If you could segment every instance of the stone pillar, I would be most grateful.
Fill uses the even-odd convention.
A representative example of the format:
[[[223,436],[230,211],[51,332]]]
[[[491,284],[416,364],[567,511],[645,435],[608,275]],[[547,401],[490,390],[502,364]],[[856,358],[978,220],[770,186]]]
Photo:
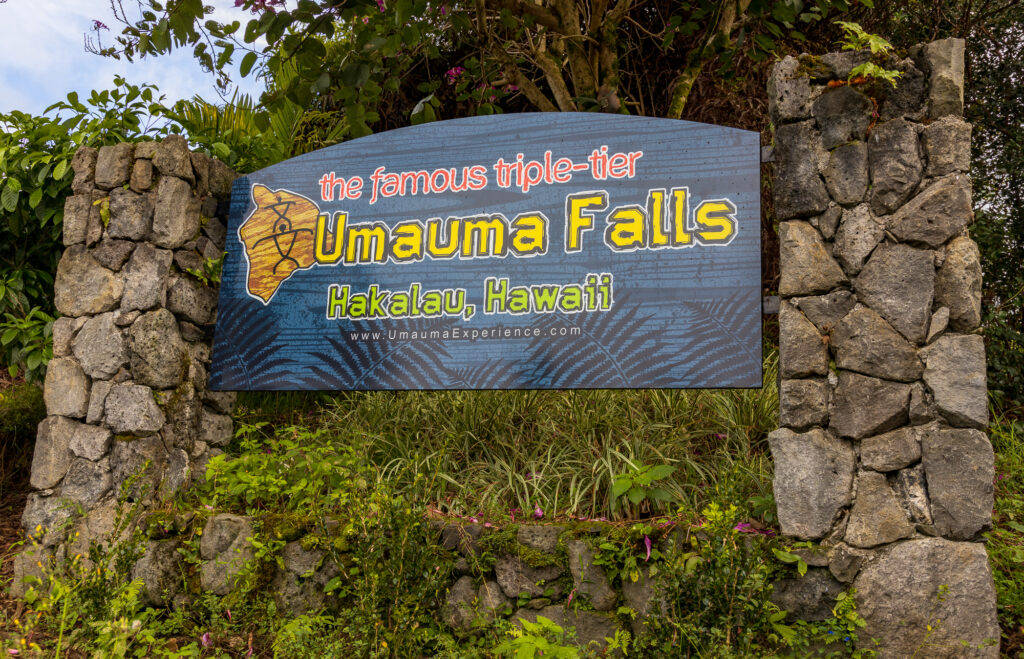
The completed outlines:
[[[189,151],[184,137],[170,136],[162,141],[80,149],[73,159],[73,195],[66,201],[63,233],[66,248],[56,272],[55,299],[60,316],[53,326],[53,352],[43,390],[48,417],[40,424],[31,473],[31,487],[22,523],[46,556],[22,557],[17,563],[13,591],[24,592],[21,578],[44,558],[61,558],[69,531],[79,531],[76,552],[88,549],[88,540],[110,530],[121,486],[134,477],[125,497],[151,506],[202,474],[204,463],[233,436],[230,416],[235,394],[207,391],[207,375],[218,294],[218,281],[203,280],[205,264],[223,255],[227,209],[234,172],[219,161]]]
[[[882,657],[997,657],[999,635],[992,578],[981,534],[990,528],[993,503],[993,451],[984,431],[988,423],[985,352],[980,332],[981,271],[978,248],[967,233],[973,217],[969,171],[971,126],[963,121],[963,40],[949,39],[913,48],[908,59],[891,58],[887,66],[903,73],[895,90],[886,83],[842,84],[867,52],[848,52],[787,58],[775,65],[768,88],[775,133],[774,205],[780,233],[780,428],[769,436],[775,467],[774,489],[782,532],[795,539],[818,541],[822,549],[807,581],[817,593],[838,592],[840,583],[855,587],[858,610],[868,623],[859,638],[866,648],[872,636],[880,641]],[[783,590],[800,589],[793,580]]]

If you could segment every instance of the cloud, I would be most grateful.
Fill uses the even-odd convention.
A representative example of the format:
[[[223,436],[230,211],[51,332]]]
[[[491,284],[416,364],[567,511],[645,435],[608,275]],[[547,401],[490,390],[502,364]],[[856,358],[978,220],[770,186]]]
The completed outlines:
[[[168,103],[198,94],[212,100],[217,98],[213,75],[203,71],[188,49],[157,58],[147,58],[131,63],[98,56],[84,50],[84,34],[89,31],[94,20],[100,20],[112,30],[103,34],[107,42],[112,42],[119,25],[112,15],[109,0],[9,0],[0,6],[0,42],[3,54],[0,60],[0,113],[18,109],[38,115],[50,104],[64,99],[68,92],[75,91],[84,98],[93,89],[111,89],[115,75],[121,75],[134,84],[153,83],[166,95]],[[250,16],[247,12],[234,8],[232,0],[205,0],[216,9],[214,18],[223,21],[238,20],[244,23]],[[242,79],[235,75],[244,92],[256,95],[262,90],[255,78]]]

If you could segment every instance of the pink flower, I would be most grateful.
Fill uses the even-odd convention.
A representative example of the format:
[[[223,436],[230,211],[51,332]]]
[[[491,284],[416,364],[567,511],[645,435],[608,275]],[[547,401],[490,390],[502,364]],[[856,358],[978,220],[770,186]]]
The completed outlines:
[[[505,90],[509,92],[515,92],[519,91],[519,89],[517,85],[512,84],[508,84],[507,86],[506,84]]]
[[[98,20],[93,20],[93,30],[97,31],[102,30],[109,30],[108,26],[107,26],[102,22]]]
[[[212,645],[211,637],[209,632],[205,632],[201,637],[201,641],[202,647],[211,647]]]
[[[533,519],[540,519],[544,517],[544,511],[540,508],[539,505],[535,505],[535,509],[533,513]]]
[[[232,623],[232,615],[230,611],[230,609],[226,609],[226,616],[230,623],[231,621]]]
[[[509,513],[511,518],[511,521],[514,522],[515,520],[515,513],[520,512],[521,512],[521,508],[515,507],[517,508],[513,508],[509,509]]]
[[[492,528],[493,526],[490,522],[486,522],[483,524],[484,528]]]
[[[384,12],[385,10],[384,0],[377,0],[377,5],[380,11],[380,12]]]
[[[648,535],[644,535],[644,542],[646,550],[646,554],[645,561],[649,561],[651,555],[652,547],[652,543],[651,539]]]
[[[449,85],[454,85],[456,81],[461,74],[465,72],[465,68],[461,66],[455,66],[445,72],[446,79]]]

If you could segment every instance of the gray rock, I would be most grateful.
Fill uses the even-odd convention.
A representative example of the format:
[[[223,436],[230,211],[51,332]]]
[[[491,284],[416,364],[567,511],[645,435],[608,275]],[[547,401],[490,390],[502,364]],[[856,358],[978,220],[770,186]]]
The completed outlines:
[[[286,612],[290,615],[295,616],[311,611],[321,609],[328,605],[328,597],[324,591],[329,581],[340,573],[333,561],[327,560],[324,551],[303,549],[301,542],[295,541],[287,543],[280,554],[283,565],[275,573],[271,587],[278,610]]]
[[[520,544],[537,550],[544,553],[551,554],[556,551],[559,535],[566,529],[561,526],[529,525],[520,525],[517,531],[517,539]]]
[[[935,177],[958,172],[966,173],[970,168],[971,142],[971,125],[958,117],[946,116],[925,127],[922,134],[922,143],[927,161],[926,175]]]
[[[829,571],[835,579],[845,584],[849,584],[853,581],[869,554],[865,552],[851,547],[843,543],[839,543],[832,552],[831,559],[828,564]]]
[[[216,159],[210,159],[210,175],[209,186],[211,193],[221,200],[226,200],[230,199],[232,186],[234,181],[238,176],[232,169],[222,162]]]
[[[105,238],[92,253],[94,257],[102,266],[116,272],[120,270],[133,252],[135,248],[135,243],[130,241]]]
[[[213,322],[218,300],[217,290],[211,287],[205,286],[189,277],[174,277],[171,282],[168,290],[167,305],[168,309],[179,315],[184,317],[199,325],[205,325]]]
[[[155,499],[158,492],[169,462],[167,450],[158,435],[151,435],[146,437],[136,438],[119,437],[113,442],[110,457],[113,485],[119,492],[129,479],[135,477],[127,493],[129,499],[135,501]]]
[[[106,455],[110,448],[112,437],[111,431],[107,428],[99,426],[77,423],[74,427],[69,442],[69,448],[76,456],[92,461],[99,461]]]
[[[485,581],[479,588],[476,597],[479,604],[479,612],[487,622],[492,621],[511,609],[511,599],[506,597],[499,585],[494,581]]]
[[[924,119],[924,102],[927,85],[924,73],[916,67],[912,59],[907,58],[889,67],[900,71],[901,75],[897,82],[896,87],[891,89],[886,84],[884,98],[881,103],[880,120],[885,121],[901,117],[916,120]]]
[[[158,142],[150,139],[145,139],[145,140],[137,143],[136,148],[135,157],[138,159],[145,159],[152,160],[155,155]]]
[[[99,149],[97,161],[95,167],[95,186],[105,190],[109,190],[123,185],[128,182],[131,170],[132,157],[134,152],[134,144],[126,142],[110,146],[104,146]]]
[[[775,467],[773,487],[778,510],[779,523],[783,534],[809,540],[821,538],[829,531],[839,510],[850,503],[855,463],[855,455],[849,444],[820,429],[799,434],[787,429],[778,429],[768,436]]]
[[[991,529],[991,515],[994,504],[994,456],[992,448],[984,433],[977,430],[933,427],[925,436],[922,443],[922,462],[927,480],[927,488],[935,527],[944,537],[961,540],[971,540],[980,533]]]
[[[85,421],[89,424],[98,424],[102,423],[104,416],[105,401],[111,387],[114,383],[109,380],[98,380],[93,382],[90,392],[89,403]]]
[[[132,568],[131,574],[132,580],[141,580],[142,584],[140,591],[140,604],[153,607],[167,607],[179,592],[183,584],[184,567],[182,563],[182,557],[178,550],[181,544],[180,538],[173,538],[165,540],[148,541],[141,557]]]
[[[826,185],[831,196],[837,203],[847,205],[860,203],[864,198],[868,188],[868,156],[866,143],[859,141],[839,146],[831,152],[827,166],[823,174]]]
[[[828,420],[829,387],[825,379],[788,379],[781,381],[779,396],[780,418],[779,422],[781,426],[800,431],[815,426],[825,426]]]
[[[891,480],[891,484],[902,506],[913,523],[921,525],[932,525],[933,521],[930,510],[930,506],[926,489],[926,478],[923,464],[918,464],[912,467],[900,470]]]
[[[815,295],[826,293],[848,281],[840,266],[826,250],[820,234],[808,223],[801,221],[790,221],[779,224],[780,252],[780,275],[779,294],[784,297]]]
[[[23,599],[31,587],[38,593],[42,590],[43,594],[49,592],[46,575],[54,562],[52,550],[40,546],[38,547],[29,547],[20,552],[15,554],[11,560],[12,576],[8,588],[9,596]]]
[[[838,323],[832,339],[836,349],[836,363],[839,368],[885,379],[909,382],[919,379],[923,371],[923,365],[917,355],[917,350],[912,346],[879,315],[864,305],[858,305]]]
[[[203,407],[200,417],[199,439],[211,446],[218,447],[226,446],[233,437],[233,423],[231,417],[227,415],[217,414],[207,407]]]
[[[644,630],[644,624],[657,606],[663,614],[665,607],[663,601],[656,600],[656,578],[651,578],[649,567],[642,567],[639,571],[639,578],[635,581],[629,578],[623,578],[621,588],[624,605],[630,608],[636,614],[631,621],[631,626],[634,636],[639,636]]]
[[[830,333],[844,316],[856,305],[856,297],[849,290],[841,289],[822,296],[795,298],[791,300],[822,333]]]
[[[828,570],[823,568],[810,568],[803,577],[784,579],[774,584],[774,588],[770,598],[778,607],[792,614],[792,618],[813,622],[826,620],[832,618],[832,609],[835,605],[837,596],[844,590],[842,584],[832,577]]]
[[[226,228],[223,222],[215,217],[207,216],[206,220],[203,224],[202,229],[203,233],[210,239],[216,249],[221,251],[225,248],[226,234]]]
[[[78,509],[74,502],[55,496],[53,490],[45,490],[41,492],[33,492],[28,495],[22,517],[22,527],[32,542],[46,548],[52,547],[59,544],[65,539],[67,530],[71,527],[74,520],[78,515]]]
[[[902,119],[894,119],[878,125],[874,128],[868,141],[869,162],[872,185],[871,202],[871,210],[879,216],[891,213],[905,203],[915,192],[920,182],[924,168],[919,153],[917,131],[912,124]]]
[[[594,610],[607,611],[612,609],[617,598],[616,592],[612,589],[602,568],[594,563],[596,552],[589,547],[583,542],[578,540],[568,543],[567,550],[569,568],[573,578],[574,588],[579,594],[587,597]]]
[[[204,402],[208,404],[212,410],[218,413],[229,415],[233,412],[237,398],[237,392],[219,391],[206,391],[203,395]]]
[[[209,193],[209,179],[210,157],[202,153],[190,153],[190,158],[195,180],[195,190],[197,195],[204,197]]]
[[[189,249],[187,243],[185,247],[174,252],[174,264],[183,272],[187,272],[190,270],[197,270],[201,271],[203,264],[203,258],[194,249]]]
[[[931,314],[935,273],[931,252],[899,244],[882,244],[877,247],[861,271],[854,284],[859,301],[877,312],[905,337],[913,343],[918,345],[925,337]]]
[[[108,312],[90,318],[77,334],[72,343],[73,354],[78,359],[85,374],[94,379],[108,379],[114,376],[122,366],[128,363],[128,355],[126,343],[122,329],[116,326],[113,313]]]
[[[143,192],[151,188],[153,183],[153,165],[151,160],[147,159],[137,159],[134,163],[130,179],[130,189],[137,192]]]
[[[512,623],[521,626],[520,620],[526,620],[530,622],[536,622],[538,614],[550,620],[567,632],[571,630],[575,630],[575,637],[573,641],[577,646],[590,649],[601,654],[607,646],[606,638],[613,638],[618,628],[615,619],[609,614],[603,615],[595,612],[580,610],[573,610],[563,605],[551,605],[539,610],[519,609],[512,617]]]
[[[834,236],[843,212],[843,208],[835,204],[831,204],[825,212],[818,216],[811,219],[811,224],[820,231],[821,235],[827,240],[832,240]]]
[[[899,543],[885,549],[876,560],[864,567],[854,581],[856,608],[868,625],[858,635],[858,646],[874,649],[873,638],[880,643],[879,657],[886,659],[926,656],[933,659],[997,658],[1000,634],[992,576],[984,546],[976,543],[951,542],[940,538],[926,538]],[[940,588],[946,593],[940,597]]]
[[[845,533],[845,542],[856,547],[869,548],[908,537],[913,534],[914,529],[883,474],[871,471],[861,471],[857,478],[857,492]]]
[[[141,311],[135,310],[127,312],[122,312],[119,308],[115,313],[115,323],[120,327],[127,327],[133,324],[141,314]]]
[[[129,345],[132,377],[139,383],[158,389],[171,389],[181,383],[187,370],[188,354],[178,331],[178,326],[173,314],[166,309],[158,309],[144,314],[132,325],[129,335]]]
[[[167,290],[167,281],[173,256],[172,251],[155,248],[146,242],[139,245],[125,269],[125,288],[120,307],[123,312],[135,310],[147,310],[166,304]]]
[[[92,208],[92,199],[91,194],[82,194],[68,197],[65,202],[63,218],[63,245],[68,246],[85,242]]]
[[[925,364],[923,379],[932,393],[937,410],[951,425],[983,429],[988,425],[987,386],[984,341],[980,335],[951,335],[947,334],[920,351]]]
[[[149,197],[119,188],[110,192],[110,221],[107,228],[107,233],[109,237],[138,241],[146,239],[151,231],[153,218],[153,208]]]
[[[884,236],[884,227],[872,214],[867,204],[863,204],[851,209],[844,210],[841,222],[836,232],[833,250],[833,255],[842,266],[848,275],[856,275],[861,269],[865,261]]]
[[[948,327],[950,312],[948,307],[942,306],[932,314],[932,316],[925,342],[927,344],[931,343],[945,332]]]
[[[191,451],[194,442],[198,439],[202,409],[201,401],[192,382],[186,381],[174,390],[158,393],[157,402],[163,409],[168,420],[167,424],[161,431],[166,445]]]
[[[463,576],[456,581],[449,591],[442,613],[443,619],[448,626],[459,630],[467,631],[472,628],[477,618],[476,607],[477,590],[472,577],[468,576]]]
[[[167,499],[174,495],[181,487],[191,482],[191,463],[188,453],[180,448],[172,448],[167,451],[168,460],[163,478],[160,484],[160,495],[161,499]]]
[[[964,60],[965,44],[964,39],[948,38],[929,43],[924,46],[924,53],[930,67],[929,110],[928,117],[938,118],[948,114],[963,115]]]
[[[937,272],[935,284],[935,303],[949,308],[949,325],[954,331],[965,332],[974,331],[981,323],[982,273],[979,249],[972,239],[962,235],[952,240],[946,248],[944,262]]]
[[[55,320],[52,329],[52,341],[53,357],[57,358],[71,355],[71,343],[75,335],[89,318],[83,317],[75,318],[67,316],[61,316]]]
[[[937,248],[953,236],[958,234],[973,221],[973,213],[970,178],[965,175],[959,174],[952,174],[937,179],[900,209],[887,219],[887,229],[901,241]]]
[[[66,474],[74,458],[69,443],[79,423],[61,416],[48,416],[39,424],[33,457],[30,479],[32,487],[38,489],[49,489],[59,484]]]
[[[200,572],[200,582],[203,590],[222,596],[227,594],[232,590],[235,580],[246,564],[254,558],[254,552],[250,540],[255,535],[249,518],[228,514],[218,514],[210,519],[203,531],[200,547],[200,552],[203,562]]]
[[[77,458],[72,463],[61,485],[61,495],[79,504],[87,509],[91,508],[97,503],[110,491],[112,483],[110,459],[104,458],[97,462],[82,458]]]
[[[76,194],[91,193],[94,184],[95,176],[95,171],[98,158],[98,150],[90,147],[80,147],[75,153],[72,158],[71,165],[74,172],[74,176],[72,184],[72,191]]]
[[[912,385],[909,415],[911,424],[916,425],[924,424],[934,420],[936,416],[932,405],[932,401],[923,384],[919,382]]]
[[[780,373],[782,378],[799,378],[817,375],[825,375],[828,370],[828,353],[824,340],[814,325],[795,307],[787,301],[783,300],[780,305],[779,320],[779,357]]]
[[[74,317],[97,314],[112,310],[118,305],[123,289],[122,279],[100,264],[83,245],[73,245],[65,251],[58,265],[54,287],[56,308],[62,315]]]
[[[189,184],[181,179],[167,176],[161,178],[157,186],[156,201],[153,218],[152,240],[157,246],[170,249],[176,249],[195,236],[200,227],[199,200],[193,196]]]
[[[51,360],[48,365],[44,383],[44,398],[47,414],[75,418],[82,418],[87,415],[89,400],[90,381],[76,360],[72,356]]]
[[[778,126],[784,123],[809,117],[811,108],[810,97],[811,91],[809,79],[805,76],[797,73],[799,66],[799,61],[790,55],[774,64],[768,83],[769,112],[773,122]]]
[[[478,541],[482,534],[484,528],[479,524],[459,524],[449,524],[442,529],[441,544],[445,549],[456,550],[465,556],[475,555],[479,553]],[[225,434],[222,430],[218,435],[217,443],[226,444],[230,439],[230,434],[225,435],[228,439],[224,439]],[[214,424],[204,422],[201,432],[208,432]],[[209,415],[211,419],[216,416],[204,409],[204,417]]]
[[[554,565],[542,567],[533,567],[525,563],[517,556],[501,556],[495,564],[495,574],[498,582],[505,594],[509,597],[514,599],[525,593],[532,597],[542,596],[556,598],[561,595],[561,586],[553,581],[563,574],[563,570],[560,566]],[[546,594],[548,590],[552,591]]]
[[[169,135],[156,145],[152,161],[157,171],[165,177],[176,177],[192,183],[194,179],[191,157],[186,139],[179,135]]]
[[[812,111],[821,133],[823,145],[827,150],[844,143],[864,140],[871,117],[873,106],[869,98],[848,85],[845,85],[825,92],[813,102]]]
[[[902,469],[918,461],[921,456],[921,442],[925,431],[920,425],[902,428],[883,434],[865,438],[861,441],[860,448],[861,463],[867,469],[879,472],[888,472]]]
[[[164,416],[154,398],[151,390],[147,387],[128,382],[112,385],[105,404],[106,421],[112,431],[117,434],[125,434],[144,435],[157,432],[164,425]]]
[[[821,60],[831,71],[834,77],[838,79],[844,80],[848,79],[852,70],[870,59],[870,50],[866,49],[860,50],[846,50],[827,53],[821,56]]]
[[[840,437],[858,439],[878,434],[898,427],[908,422],[908,412],[910,385],[882,380],[845,370],[840,372],[838,385],[834,393],[831,420],[831,429]]]
[[[810,120],[798,123],[778,126],[775,133],[776,145],[774,204],[777,219],[783,220],[820,214],[828,208],[829,198],[825,185],[819,174],[818,165],[827,161],[828,155],[822,146],[821,139]]]
[[[206,338],[206,334],[203,329],[200,328],[192,323],[185,321],[180,321],[179,327],[182,338],[187,342],[195,342],[204,340]]]

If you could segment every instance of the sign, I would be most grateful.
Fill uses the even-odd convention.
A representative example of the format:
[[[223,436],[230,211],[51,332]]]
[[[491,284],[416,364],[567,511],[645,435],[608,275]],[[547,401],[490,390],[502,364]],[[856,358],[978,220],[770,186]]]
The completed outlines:
[[[759,134],[749,131],[674,120],[579,113],[538,113],[487,116],[432,123],[369,136],[300,156],[237,179],[233,188],[210,385],[221,390],[294,390],[760,387],[761,345]]]

